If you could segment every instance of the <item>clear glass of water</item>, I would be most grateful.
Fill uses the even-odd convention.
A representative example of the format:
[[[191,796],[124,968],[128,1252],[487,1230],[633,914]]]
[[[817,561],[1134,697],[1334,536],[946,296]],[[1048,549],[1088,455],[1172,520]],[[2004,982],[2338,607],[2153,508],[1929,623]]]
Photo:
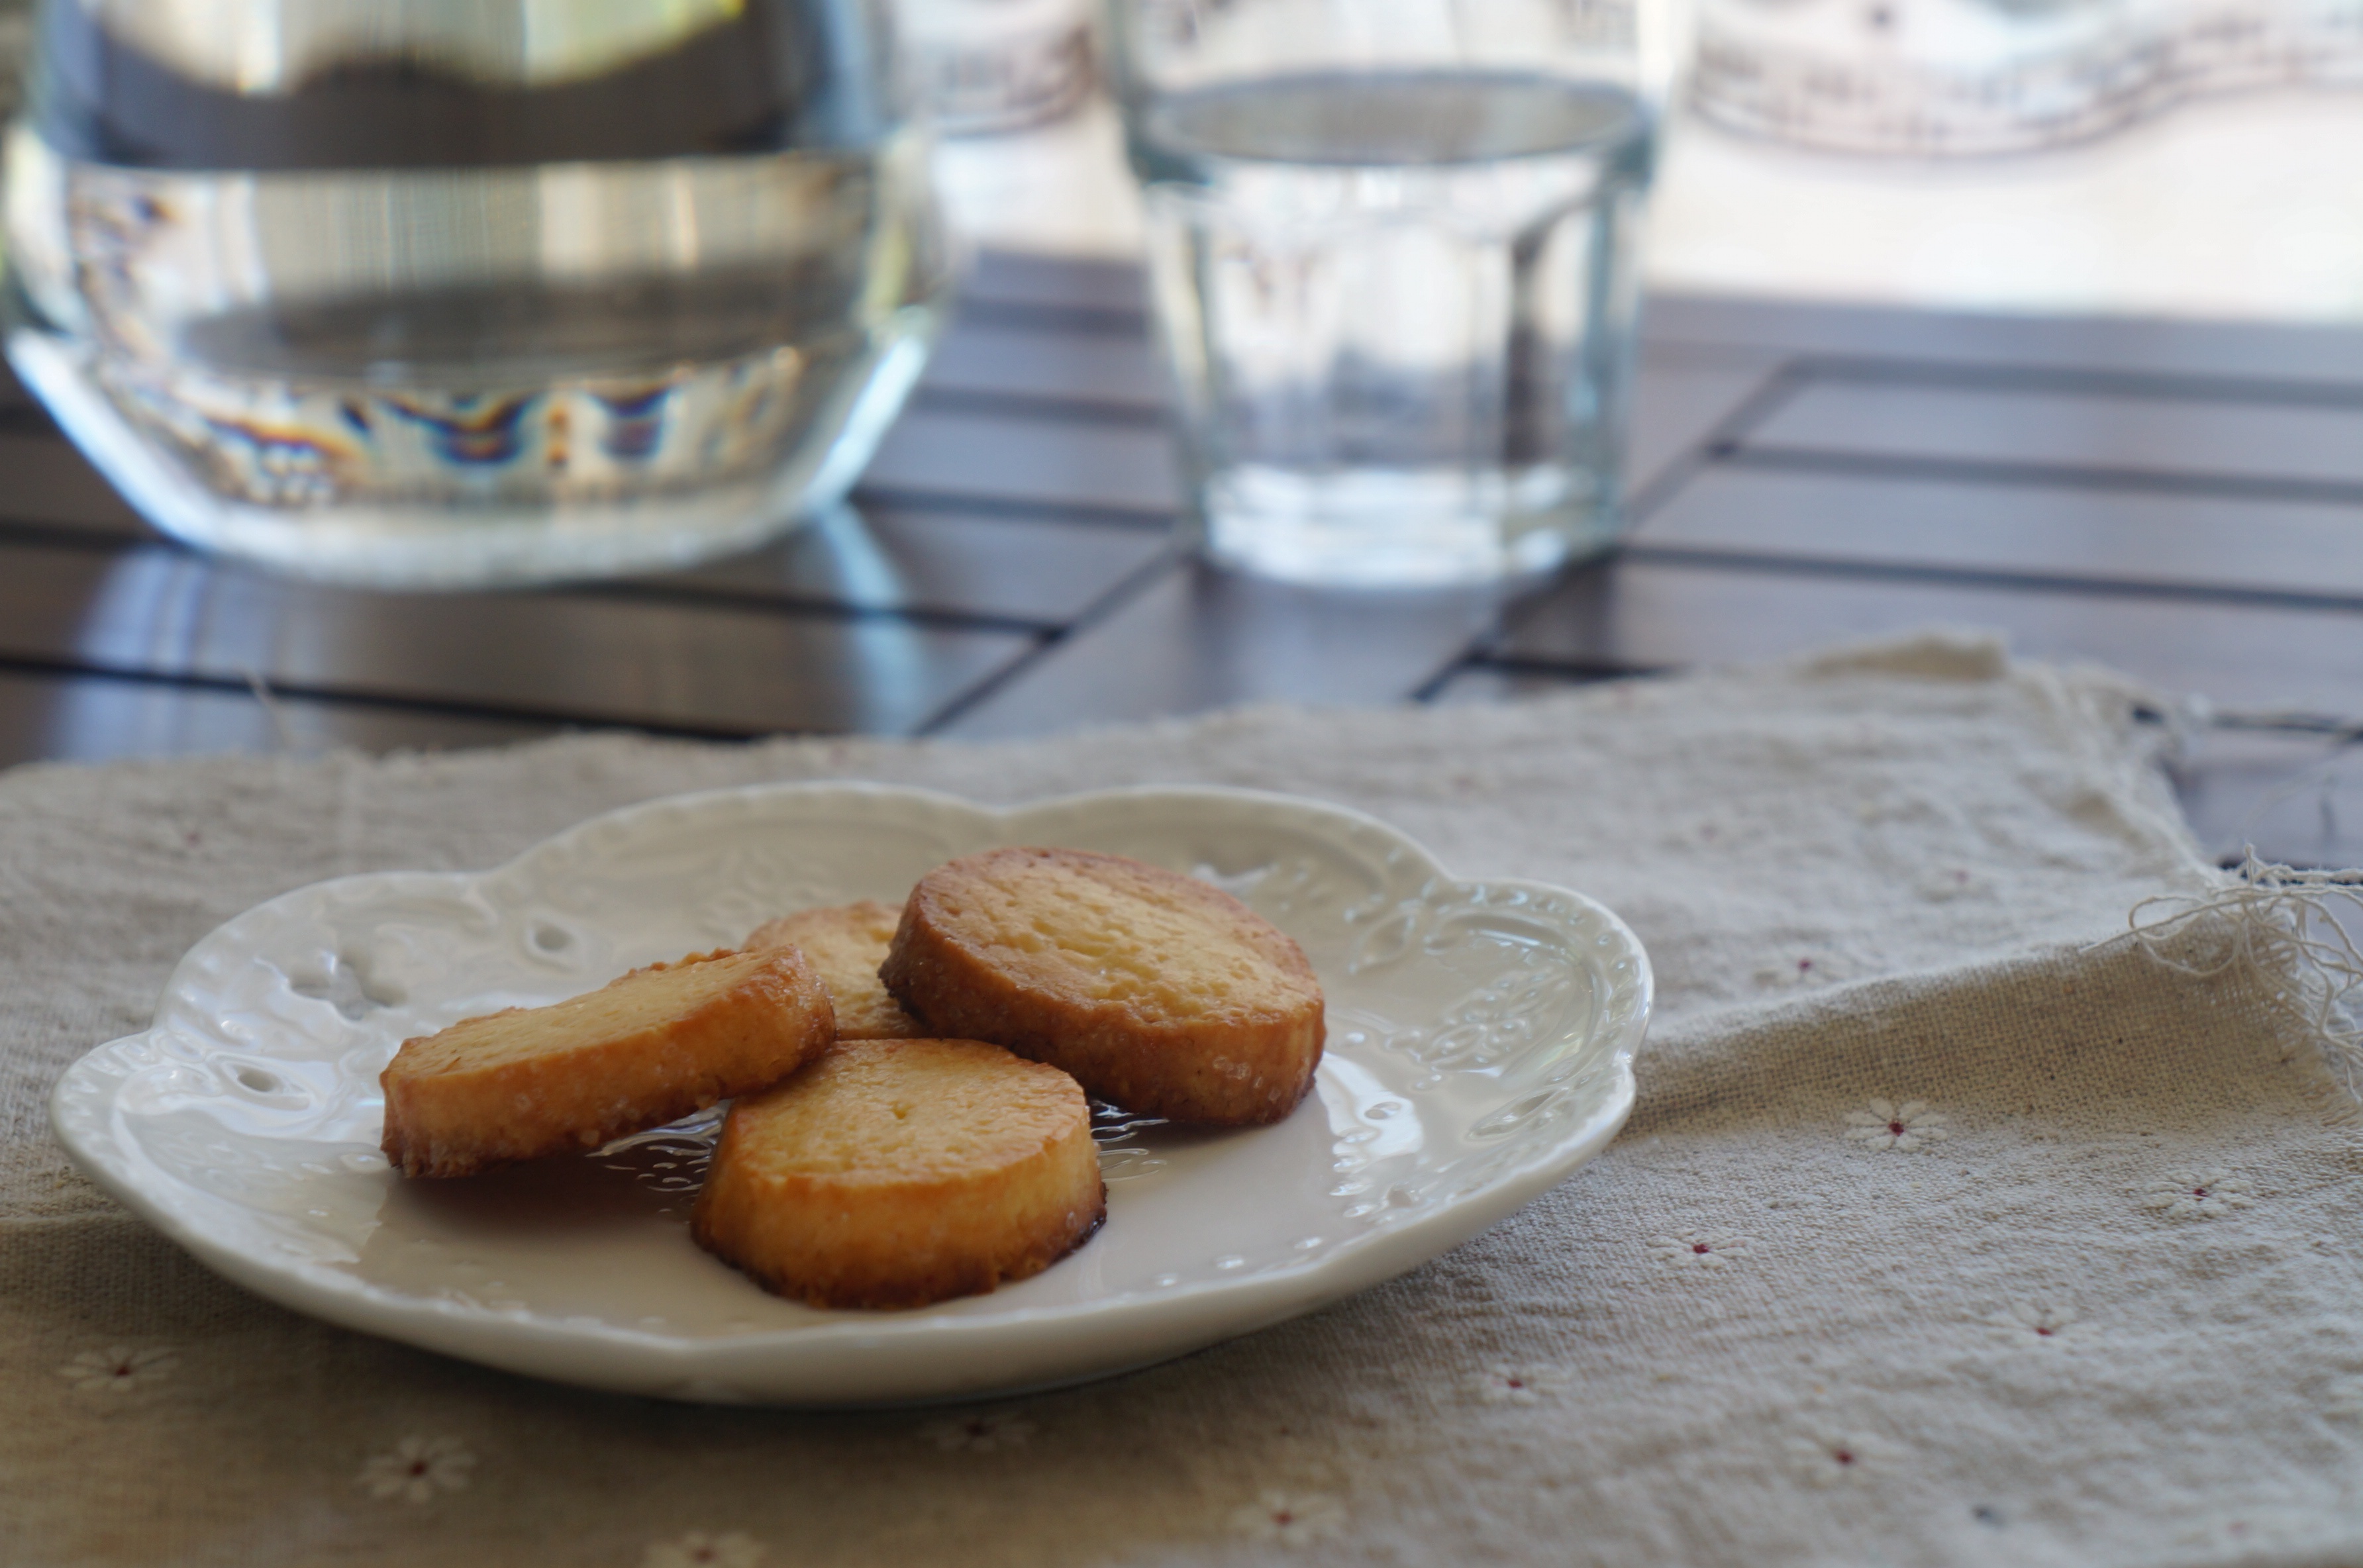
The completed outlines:
[[[1177,384],[1189,502],[1204,550],[1218,564],[1321,586],[1410,587],[1482,581],[1530,573],[1605,548],[1615,537],[1636,301],[1635,244],[1653,159],[1666,60],[1629,0],[1109,0],[1112,73],[1146,204],[1155,311]]]
[[[7,353],[73,439],[150,519],[185,540],[312,577],[381,586],[471,586],[617,572],[682,563],[750,544],[830,503],[849,488],[919,370],[950,277],[919,135],[905,119],[884,7],[858,0],[42,0],[26,107],[6,136]]]

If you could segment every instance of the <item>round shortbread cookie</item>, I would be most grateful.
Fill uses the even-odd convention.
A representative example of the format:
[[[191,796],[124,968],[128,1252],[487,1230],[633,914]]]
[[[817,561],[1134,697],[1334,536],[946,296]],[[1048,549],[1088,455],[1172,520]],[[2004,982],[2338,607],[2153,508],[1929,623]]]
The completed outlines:
[[[1124,857],[1063,849],[1004,848],[947,862],[919,881],[904,908],[881,977],[889,989],[934,1032],[989,1041],[1070,1072],[1091,1094],[1137,1112],[1189,1122],[1258,1124],[1285,1118],[1310,1088],[1324,1043],[1323,993],[1298,944],[1226,893],[1198,880]]]
[[[835,1037],[828,994],[799,951],[777,948],[760,952],[719,951],[635,970],[600,989],[562,1002],[465,1020],[434,1035],[405,1041],[380,1078],[385,1095],[384,1153],[407,1176],[456,1176],[517,1160],[597,1146],[626,1133],[664,1124],[719,1100],[771,1086],[818,1055]]]
[[[696,1241],[773,1291],[824,1308],[906,1308],[986,1291],[1039,1272],[1088,1239],[1104,1216],[1104,1193],[1084,1094],[1067,1074],[968,1039],[847,1040],[776,1088],[733,1104],[693,1211]]]
[[[895,905],[875,900],[809,910],[769,922],[751,933],[744,944],[749,950],[785,944],[801,949],[829,992],[836,1017],[838,1039],[922,1037],[929,1032],[897,1002],[877,977],[901,912]]]

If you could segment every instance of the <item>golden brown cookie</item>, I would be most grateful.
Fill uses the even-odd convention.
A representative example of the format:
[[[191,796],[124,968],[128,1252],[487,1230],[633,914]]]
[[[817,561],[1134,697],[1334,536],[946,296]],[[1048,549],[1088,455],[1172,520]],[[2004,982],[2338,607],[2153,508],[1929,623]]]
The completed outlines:
[[[769,922],[749,935],[745,944],[749,950],[787,944],[802,950],[830,993],[839,1039],[912,1038],[929,1033],[887,991],[877,977],[898,921],[899,910],[893,905],[875,900],[803,911]]]
[[[526,1158],[591,1147],[775,1083],[825,1050],[835,1036],[828,995],[801,954],[791,947],[757,952],[719,951],[632,971],[598,990],[559,1003],[465,1020],[434,1035],[406,1041],[380,1078],[385,1096],[384,1154],[408,1176],[455,1176]]]
[[[1039,1272],[1085,1241],[1104,1217],[1104,1195],[1083,1091],[1066,1074],[977,1041],[913,1039],[844,1041],[786,1082],[733,1105],[693,1214],[696,1241],[775,1292],[823,1308],[906,1308],[986,1291]]]
[[[1062,849],[1006,848],[954,859],[922,878],[904,909],[882,976],[887,988],[934,1032],[990,1041],[1070,1072],[1088,1092],[1134,1111],[1186,1121],[1248,1125],[1283,1119],[1309,1089],[1325,1039],[1322,990],[1298,944],[1226,893],[1197,880],[1124,857]]]

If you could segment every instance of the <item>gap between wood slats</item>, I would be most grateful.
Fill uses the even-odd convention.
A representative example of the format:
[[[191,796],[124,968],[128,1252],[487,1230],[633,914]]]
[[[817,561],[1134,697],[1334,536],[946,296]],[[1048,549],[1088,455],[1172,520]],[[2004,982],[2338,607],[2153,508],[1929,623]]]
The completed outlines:
[[[937,604],[864,602],[778,581],[749,586],[729,580],[727,574],[736,569],[753,580],[777,569],[777,545],[753,556],[727,558],[685,573],[649,578],[586,580],[538,590],[516,590],[542,598],[604,599],[694,608],[703,605],[826,621],[884,621],[940,629],[1037,636],[1060,630],[1065,622],[1055,616],[1020,614]],[[112,558],[136,550],[167,552],[204,568],[215,565],[205,554],[167,536],[129,540],[69,527],[0,521],[0,614],[6,612],[9,548],[69,551]],[[305,592],[306,584],[289,582],[289,591]]]
[[[993,633],[1032,637],[1053,634],[1061,629],[1059,622],[916,605],[876,605],[849,602],[783,591],[747,589],[660,579],[598,580],[571,584],[558,591],[569,598],[679,606],[692,610],[704,605],[834,622],[883,622],[950,631]]]
[[[932,386],[923,381],[905,406],[924,413],[1033,419],[1062,424],[1162,429],[1169,424],[1164,407],[1127,404],[1082,396],[1051,396],[1030,392]]]
[[[1620,552],[1619,560],[1634,564],[1800,578],[1907,583],[2108,598],[2151,600],[2221,605],[2363,613],[2363,594],[2317,593],[2300,590],[2237,588],[2071,574],[1898,563],[1636,544]]]
[[[1136,508],[927,489],[898,484],[873,485],[865,483],[856,489],[852,498],[856,504],[913,512],[987,515],[998,518],[1160,532],[1170,530],[1178,514],[1171,509]]]
[[[2363,381],[2306,381],[2251,376],[2137,371],[2066,366],[2049,367],[2004,363],[1979,365],[1869,357],[1802,354],[1792,361],[1799,371],[1817,381],[1855,385],[1983,393],[2023,392],[2171,403],[2189,402],[2328,408],[2363,408]]]
[[[1144,310],[970,296],[959,300],[955,307],[957,321],[1004,329],[1045,333],[1138,338],[1148,331],[1148,320]]]
[[[257,698],[257,686],[272,699],[286,699],[324,706],[400,712],[419,716],[516,723],[541,728],[627,729],[678,738],[741,741],[782,733],[828,733],[785,731],[774,727],[674,723],[650,716],[615,717],[539,709],[530,705],[431,697],[284,680],[189,671],[162,671],[82,659],[58,661],[0,652],[0,672],[64,680],[94,680],[127,684],[163,690]]]
[[[1725,445],[1708,453],[1713,462],[1768,470],[1863,477],[1868,479],[1939,480],[1966,484],[2106,490],[2251,500],[2265,502],[2324,503],[2363,506],[2363,481],[2277,478],[2269,475],[2103,467],[2092,465],[1877,454],[1845,450]]]
[[[2020,391],[2006,392],[1814,381],[1747,436],[1743,447],[1757,453],[1803,452],[1821,461],[1836,454],[1856,458],[1986,465],[2025,470],[2166,477],[2179,482],[2231,480],[2280,489],[2329,485],[2363,490],[2363,407],[2252,403]]]

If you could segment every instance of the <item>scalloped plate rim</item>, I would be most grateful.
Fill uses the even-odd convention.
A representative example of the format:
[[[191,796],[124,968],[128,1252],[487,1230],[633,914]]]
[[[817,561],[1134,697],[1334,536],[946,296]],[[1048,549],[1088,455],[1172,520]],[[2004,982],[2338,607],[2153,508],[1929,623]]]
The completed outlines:
[[[1457,878],[1421,843],[1370,812],[1311,797],[1227,785],[1124,785],[996,806],[937,790],[871,780],[810,780],[748,784],[650,798],[582,820],[483,871],[371,871],[303,884],[247,909],[200,938],[172,968],[149,1028],[93,1047],[67,1068],[50,1095],[50,1122],[78,1166],[102,1189],[225,1277],[287,1308],[324,1320],[485,1364],[582,1386],[730,1402],[849,1406],[922,1403],[942,1396],[806,1399],[649,1390],[645,1375],[613,1381],[528,1365],[591,1349],[621,1350],[692,1373],[702,1363],[738,1360],[793,1346],[799,1356],[850,1341],[869,1349],[904,1340],[1002,1336],[1126,1320],[1186,1319],[1210,1299],[1236,1304],[1225,1328],[1191,1330],[1138,1356],[1025,1387],[1054,1386],[1122,1374],[1311,1311],[1415,1267],[1508,1217],[1598,1154],[1622,1127],[1636,1099],[1633,1062],[1654,1010],[1654,979],[1646,949],[1614,911],[1576,889],[1519,878]],[[832,796],[851,802],[909,802],[1004,830],[1018,820],[1096,805],[1216,801],[1310,816],[1370,834],[1414,857],[1429,879],[1460,890],[1481,887],[1565,899],[1602,922],[1636,968],[1637,1006],[1608,1047],[1609,1092],[1598,1111],[1563,1132],[1544,1154],[1422,1214],[1373,1229],[1307,1261],[1149,1293],[1130,1288],[1093,1301],[960,1316],[846,1314],[837,1320],[697,1338],[406,1297],[324,1263],[267,1261],[209,1236],[142,1188],[139,1179],[177,1181],[113,1126],[123,1114],[99,1059],[164,1031],[184,979],[252,922],[333,889],[361,891],[397,881],[471,891],[523,877],[539,862],[560,863],[594,834],[627,831],[637,819],[735,803],[827,802]],[[94,1098],[103,1136],[86,1143],[72,1111]]]

